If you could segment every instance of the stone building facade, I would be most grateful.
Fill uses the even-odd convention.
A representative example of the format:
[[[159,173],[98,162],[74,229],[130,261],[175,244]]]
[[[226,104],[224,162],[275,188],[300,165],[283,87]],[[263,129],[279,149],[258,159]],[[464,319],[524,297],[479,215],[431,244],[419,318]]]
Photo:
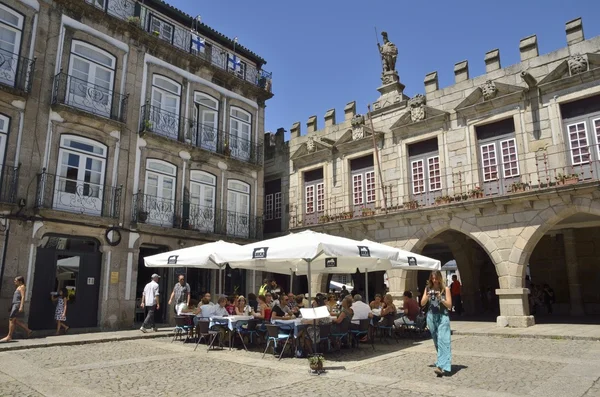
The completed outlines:
[[[131,326],[139,312],[140,293],[154,271],[162,275],[163,308],[158,320],[168,321],[167,299],[178,272],[144,268],[143,256],[221,239],[243,243],[262,238],[264,102],[271,98],[271,75],[262,68],[266,61],[242,45],[161,0],[12,0],[0,0],[0,28],[7,39],[0,44],[0,155],[2,160],[0,238],[2,251],[0,305],[5,308],[12,296],[14,276],[24,275],[28,289],[26,310],[30,326],[35,330],[54,327],[50,292],[65,287],[73,298],[69,306],[69,324],[77,328],[122,328]],[[215,290],[218,283],[244,291],[251,283],[241,271],[228,272],[227,282],[218,279],[217,271],[186,271],[194,295]],[[0,322],[4,325],[8,313],[1,311]]]
[[[316,116],[308,118],[306,134],[302,134],[300,121],[292,125],[290,142],[282,143],[279,134],[273,136],[275,153],[268,154],[278,165],[265,164],[265,186],[271,183],[282,186],[281,206],[289,211],[289,219],[281,219],[283,230],[295,231],[308,228],[358,239],[367,238],[446,261],[456,259],[463,283],[463,299],[467,313],[496,313],[498,324],[519,327],[532,325],[527,274],[533,284],[549,284],[556,291],[555,313],[579,315],[600,313],[598,257],[600,247],[600,195],[599,188],[600,154],[600,37],[585,40],[581,18],[566,23],[566,47],[540,56],[535,35],[520,40],[520,63],[502,68],[498,49],[485,53],[486,75],[470,77],[467,60],[454,65],[455,84],[440,89],[436,71],[425,75],[424,93],[408,99],[396,71],[389,69],[390,57],[386,60],[379,97],[371,110],[357,113],[354,101],[345,106],[343,120],[337,121],[334,109],[325,113],[324,126],[319,128]],[[398,301],[405,289],[422,290],[427,276],[422,272],[388,271],[390,291]],[[313,277],[313,291],[327,287],[325,276]],[[287,172],[281,171],[281,164],[289,164]],[[369,291],[380,292],[380,283]]]

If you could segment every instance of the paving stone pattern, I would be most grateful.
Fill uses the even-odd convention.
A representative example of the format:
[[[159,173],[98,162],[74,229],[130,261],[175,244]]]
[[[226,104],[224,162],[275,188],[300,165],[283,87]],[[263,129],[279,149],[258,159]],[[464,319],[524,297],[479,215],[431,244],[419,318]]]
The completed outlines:
[[[453,375],[438,379],[433,372],[435,357],[434,347],[430,340],[404,340],[376,344],[376,351],[363,344],[360,349],[346,349],[326,356],[327,373],[320,376],[309,375],[307,360],[286,358],[279,361],[270,353],[263,358],[258,348],[248,351],[208,351],[201,345],[196,352],[192,343],[171,342],[171,338],[162,338],[43,348],[0,353],[0,396],[54,396],[67,394],[81,396],[200,396],[262,396],[272,394],[306,396],[407,396],[432,397],[442,394],[446,396],[503,397],[550,395],[600,397],[600,342],[560,340],[458,336],[453,338]]]

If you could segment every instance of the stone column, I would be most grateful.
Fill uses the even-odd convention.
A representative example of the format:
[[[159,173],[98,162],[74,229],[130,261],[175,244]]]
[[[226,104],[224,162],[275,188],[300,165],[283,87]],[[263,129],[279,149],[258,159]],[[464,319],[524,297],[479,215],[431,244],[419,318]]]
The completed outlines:
[[[573,229],[564,229],[563,234],[566,266],[567,268],[567,279],[569,287],[570,305],[571,306],[570,313],[571,315],[576,316],[584,315],[584,310],[583,301],[581,293],[581,284],[579,278],[579,268],[577,259],[575,234]]]
[[[495,291],[499,299],[500,307],[500,316],[497,317],[497,325],[504,327],[528,327],[534,325],[534,317],[529,314],[528,289],[524,288],[502,288]]]
[[[393,270],[387,270],[389,289],[389,293],[392,295],[395,306],[401,307],[403,299],[403,292],[407,289],[411,289],[416,294],[416,272],[413,272],[397,269]],[[409,278],[411,273],[414,273],[414,279],[409,285]]]
[[[311,298],[314,298],[318,292],[326,292],[328,291],[328,287],[326,284],[328,275],[326,274],[311,274],[311,280],[309,280],[311,284]]]

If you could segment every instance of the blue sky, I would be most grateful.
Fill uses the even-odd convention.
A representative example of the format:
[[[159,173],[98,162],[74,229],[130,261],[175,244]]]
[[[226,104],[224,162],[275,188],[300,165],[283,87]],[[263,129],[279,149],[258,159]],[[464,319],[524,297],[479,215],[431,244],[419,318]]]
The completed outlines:
[[[238,36],[239,42],[267,60],[265,69],[273,73],[273,89],[275,96],[267,102],[265,131],[275,131],[279,126],[288,130],[295,121],[302,122],[302,133],[306,133],[306,122],[311,115],[317,115],[319,129],[324,125],[323,116],[328,109],[336,108],[338,122],[343,119],[343,109],[346,103],[356,100],[358,113],[366,113],[366,106],[378,98],[377,88],[380,84],[381,63],[376,44],[375,28],[386,31],[399,50],[396,67],[408,96],[424,92],[423,78],[428,73],[437,69],[440,87],[450,86],[454,81],[453,68],[455,63],[468,59],[471,78],[485,72],[484,55],[488,51],[499,47],[503,67],[519,62],[519,40],[537,33],[540,55],[566,46],[565,22],[582,16],[586,39],[600,34],[600,0],[506,0],[502,1],[462,0],[456,1],[344,0],[304,0],[300,1],[270,0],[255,1],[237,0],[204,1],[192,0],[165,0],[193,16],[200,14],[203,22],[230,37]]]

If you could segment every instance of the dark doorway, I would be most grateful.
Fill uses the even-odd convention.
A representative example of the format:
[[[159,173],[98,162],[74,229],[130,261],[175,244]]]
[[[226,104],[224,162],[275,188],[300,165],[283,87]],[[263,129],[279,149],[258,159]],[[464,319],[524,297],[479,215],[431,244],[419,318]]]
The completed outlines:
[[[160,307],[155,313],[155,323],[167,323],[168,319],[167,315],[168,311],[167,305],[169,296],[174,283],[169,276],[174,272],[171,269],[146,267],[144,263],[144,257],[170,251],[169,247],[143,246],[140,249],[138,263],[138,271],[136,287],[136,320],[140,321],[139,310],[141,302],[141,298],[144,288],[151,280],[151,276],[156,272],[160,277],[159,281]]]
[[[49,235],[42,238],[42,244],[37,248],[35,270],[32,291],[29,325],[31,329],[38,330],[56,328],[54,317],[55,307],[51,299],[51,293],[56,292],[60,289],[66,289],[69,297],[67,313],[67,323],[70,327],[79,328],[98,327],[98,304],[101,275],[101,263],[102,255],[99,251],[99,242],[93,238]]]

